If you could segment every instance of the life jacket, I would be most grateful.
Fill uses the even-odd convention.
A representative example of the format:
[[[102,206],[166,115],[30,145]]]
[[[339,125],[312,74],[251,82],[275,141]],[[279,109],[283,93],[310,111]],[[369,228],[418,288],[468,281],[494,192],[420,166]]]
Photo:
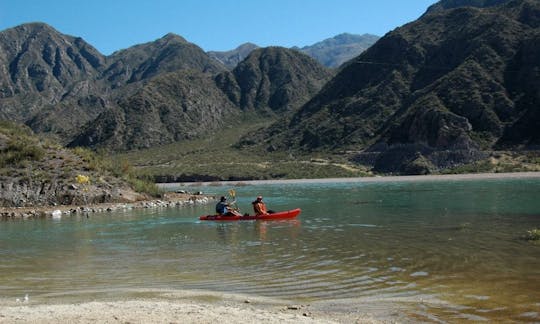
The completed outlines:
[[[253,201],[252,203],[255,214],[258,215],[267,214],[267,209],[265,203],[261,201]]]

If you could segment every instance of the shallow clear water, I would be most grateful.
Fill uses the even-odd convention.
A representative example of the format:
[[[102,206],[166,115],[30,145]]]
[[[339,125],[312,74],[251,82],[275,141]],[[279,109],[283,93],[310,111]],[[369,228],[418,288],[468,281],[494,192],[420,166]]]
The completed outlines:
[[[540,321],[540,245],[520,239],[529,230],[540,227],[540,180],[505,180],[292,184],[254,185],[235,187],[242,212],[250,212],[250,201],[259,194],[263,194],[270,209],[281,210],[302,207],[302,213],[297,219],[285,221],[200,222],[198,216],[212,212],[214,205],[154,210],[139,210],[91,215],[87,218],[78,216],[65,216],[60,220],[43,219],[6,221],[0,222],[0,298],[14,299],[27,293],[36,299],[45,301],[57,297],[76,299],[87,295],[124,297],[145,289],[201,289],[284,298],[300,302],[342,299],[378,298],[410,303],[412,314],[420,319],[467,320],[489,320]],[[188,188],[218,195],[226,194],[229,187]]]

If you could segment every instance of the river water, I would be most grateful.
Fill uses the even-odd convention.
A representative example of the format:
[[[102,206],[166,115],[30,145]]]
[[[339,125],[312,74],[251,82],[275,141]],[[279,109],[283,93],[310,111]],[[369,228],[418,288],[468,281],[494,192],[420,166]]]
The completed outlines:
[[[283,210],[299,207],[303,210],[298,219],[283,221],[203,222],[197,216],[213,212],[213,205],[163,209],[136,210],[80,216],[65,216],[61,219],[12,220],[0,222],[0,299],[11,300],[29,294],[33,300],[44,302],[60,299],[74,301],[92,298],[125,298],[143,296],[146,290],[173,289],[209,290],[279,298],[305,303],[331,300],[347,302],[352,308],[363,300],[391,301],[409,307],[411,315],[427,321],[497,321],[540,322],[540,244],[524,240],[527,231],[540,227],[540,179],[490,179],[482,180],[407,181],[264,184],[235,186],[241,212],[250,212],[250,201],[261,193],[270,209]],[[187,187],[187,190],[225,196],[231,186]]]

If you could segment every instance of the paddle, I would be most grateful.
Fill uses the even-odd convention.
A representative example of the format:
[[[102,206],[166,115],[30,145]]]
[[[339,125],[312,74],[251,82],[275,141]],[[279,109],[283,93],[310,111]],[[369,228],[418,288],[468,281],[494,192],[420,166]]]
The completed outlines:
[[[239,209],[236,203],[236,193],[235,189],[231,189],[228,192],[231,199],[232,199],[232,203],[231,201],[230,205],[232,208],[234,204],[234,206],[233,210],[238,211],[239,213]]]

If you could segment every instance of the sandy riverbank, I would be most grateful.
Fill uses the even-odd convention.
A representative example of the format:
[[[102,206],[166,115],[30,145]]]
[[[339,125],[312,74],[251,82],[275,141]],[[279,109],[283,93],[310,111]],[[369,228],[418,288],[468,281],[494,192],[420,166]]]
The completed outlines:
[[[92,301],[77,303],[39,303],[30,298],[28,302],[8,302],[9,306],[0,307],[0,323],[139,323],[270,323],[403,323],[414,322],[405,313],[405,309],[396,303],[385,301],[361,301],[344,303],[340,301],[309,304],[297,304],[261,297],[247,297],[239,295],[211,292],[176,291],[161,294],[159,298],[136,299],[109,301]]]
[[[346,178],[303,179],[269,180],[233,181],[211,182],[196,182],[174,183],[161,183],[157,185],[165,189],[176,188],[180,186],[204,186],[233,185],[237,186],[246,185],[269,184],[324,183],[334,183],[336,182],[343,183],[398,182],[427,181],[453,181],[501,179],[540,179],[540,172],[517,172],[513,173],[490,173],[468,174],[431,175],[397,176],[380,176],[368,177]]]

